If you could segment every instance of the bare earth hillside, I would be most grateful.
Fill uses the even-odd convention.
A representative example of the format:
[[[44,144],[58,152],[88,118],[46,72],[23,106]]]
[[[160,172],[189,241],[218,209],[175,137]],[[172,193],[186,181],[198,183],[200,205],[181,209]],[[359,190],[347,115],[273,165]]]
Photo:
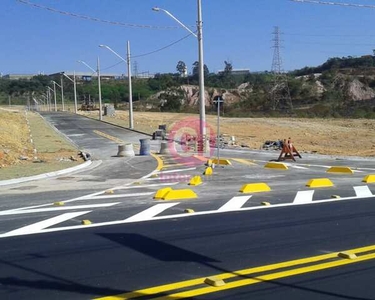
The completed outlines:
[[[299,119],[277,118],[228,118],[222,117],[220,121],[221,125],[220,130],[229,140],[230,136],[235,136],[236,142],[238,146],[245,145],[253,149],[260,149],[263,144],[266,140],[271,140],[286,139],[291,137],[297,149],[301,152],[311,152],[330,155],[369,156],[375,156],[375,120],[357,119]],[[171,113],[145,112],[134,112],[134,126],[136,130],[152,133],[157,128],[159,124],[167,124],[169,130],[180,120],[193,117],[198,118],[198,115]],[[128,127],[128,112],[124,111],[117,111],[115,117],[104,117],[106,121],[115,123]],[[217,117],[207,115],[206,120],[216,133],[216,127]],[[97,112],[89,113],[94,116]]]

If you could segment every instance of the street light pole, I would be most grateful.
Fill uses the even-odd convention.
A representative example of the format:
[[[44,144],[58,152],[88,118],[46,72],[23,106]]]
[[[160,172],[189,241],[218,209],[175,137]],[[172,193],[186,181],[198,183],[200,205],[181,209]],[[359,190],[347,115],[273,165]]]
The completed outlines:
[[[73,79],[72,79],[67,75],[64,73],[61,74],[64,76],[72,82],[73,82],[74,92],[74,110],[76,115],[77,113],[77,94],[76,85],[76,81],[75,70],[73,73]]]
[[[130,41],[127,41],[127,59],[125,59],[111,48],[109,46],[105,45],[99,45],[99,47],[108,49],[111,52],[118,57],[123,61],[127,63],[128,84],[129,96],[129,129],[133,129],[134,128],[133,123],[133,109],[132,92],[132,88],[131,71],[130,52]]]
[[[97,73],[98,79],[98,84],[99,102],[99,119],[101,122],[102,118],[102,103],[101,90],[100,73],[100,67],[99,56],[97,59],[97,70],[95,70],[82,60],[78,60],[78,62],[83,64],[90,69],[95,73]]]
[[[99,120],[102,121],[102,102],[101,89],[100,72],[100,66],[99,55],[97,58],[97,68],[98,84],[99,100]]]
[[[62,105],[62,110],[65,111],[64,100],[63,85],[63,76],[61,76],[61,91]]]
[[[57,107],[56,92],[56,83],[54,80],[53,82],[54,90],[53,88],[54,96],[54,108],[55,112],[57,111]]]
[[[56,104],[56,89],[55,85],[57,85],[61,90],[62,105],[62,109],[64,112],[64,105],[63,90],[63,86],[58,84],[57,82],[53,81],[54,85],[55,102]]]
[[[157,7],[151,8],[155,11],[162,11],[173,19],[185,29],[197,38],[198,42],[198,57],[199,69],[198,67],[199,75],[199,94],[200,116],[200,120],[199,125],[201,138],[204,138],[206,134],[205,113],[205,98],[204,75],[204,66],[203,51],[203,47],[202,18],[201,0],[197,0],[198,13],[197,28],[197,35],[193,32],[185,25],[167,10]]]

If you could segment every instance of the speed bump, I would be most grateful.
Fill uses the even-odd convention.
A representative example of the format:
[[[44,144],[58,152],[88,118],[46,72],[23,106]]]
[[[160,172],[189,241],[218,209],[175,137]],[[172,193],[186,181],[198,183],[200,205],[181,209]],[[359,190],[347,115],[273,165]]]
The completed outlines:
[[[190,180],[189,185],[196,186],[202,184],[202,180],[200,176],[195,176]]]
[[[213,173],[212,167],[207,167],[204,172],[203,175],[212,175]]]
[[[190,189],[182,189],[180,190],[171,190],[165,194],[162,198],[162,200],[179,200],[186,199],[197,198],[197,196],[195,192]]]
[[[213,159],[212,162],[213,164],[220,165],[231,165],[231,162],[229,160],[225,159]]]
[[[306,186],[309,187],[313,188],[326,187],[332,187],[333,185],[333,184],[331,180],[327,178],[318,178],[316,179],[312,179],[307,182]]]
[[[285,163],[275,162],[269,162],[263,167],[267,168],[283,170],[288,170],[288,168],[286,164]]]
[[[341,252],[337,254],[339,255],[338,256],[345,259],[355,259],[357,258],[356,254],[348,252]]]
[[[241,187],[240,192],[245,193],[252,193],[263,192],[267,192],[271,191],[270,187],[265,183],[250,183],[242,186],[242,189]]]
[[[205,283],[212,286],[217,287],[224,286],[225,284],[225,282],[221,279],[217,277],[213,276],[212,277],[208,277],[204,280],[204,284]]]
[[[325,172],[330,173],[339,173],[350,174],[354,174],[354,172],[350,167],[344,166],[335,166],[331,167]]]
[[[172,190],[172,188],[170,187],[166,187],[168,188],[159,189],[156,193],[154,197],[154,199],[158,199],[159,200],[163,199],[163,198],[166,194]]]
[[[365,176],[363,180],[362,181],[366,183],[375,183],[375,176],[374,174],[370,174],[370,175]]]

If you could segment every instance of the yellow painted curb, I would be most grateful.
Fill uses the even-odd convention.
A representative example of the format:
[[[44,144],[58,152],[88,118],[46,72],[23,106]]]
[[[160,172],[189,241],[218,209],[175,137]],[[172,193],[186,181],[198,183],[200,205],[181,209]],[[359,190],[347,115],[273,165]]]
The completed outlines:
[[[266,201],[262,202],[261,201],[261,205],[268,206],[272,205],[268,202],[264,202]]]
[[[283,170],[288,170],[288,168],[286,164],[285,163],[273,162],[269,162],[263,167],[266,168],[276,169]]]
[[[337,254],[339,255],[338,256],[345,259],[355,259],[357,258],[356,254],[348,252],[341,252]]]
[[[172,188],[170,187],[166,187],[168,188],[159,189],[156,193],[153,198],[155,199],[159,199],[159,200],[163,199],[164,196],[172,190]]]
[[[212,175],[213,174],[213,170],[212,167],[207,167],[204,172],[203,175]]]
[[[366,183],[375,183],[375,176],[374,174],[370,174],[370,175],[365,176],[363,180],[362,181]]]
[[[342,166],[335,166],[331,167],[325,172],[330,173],[341,173],[350,174],[354,174],[354,172],[350,167]]]
[[[230,161],[226,159],[212,159],[212,163],[218,165],[232,165]]]
[[[204,280],[204,284],[205,283],[211,286],[217,287],[224,286],[225,284],[225,282],[221,279],[217,277],[213,276],[212,277],[208,277]]]
[[[331,198],[335,198],[338,199],[342,197],[338,195],[337,195],[331,195]]]
[[[250,183],[242,186],[242,189],[241,187],[240,192],[245,193],[252,193],[263,192],[267,192],[271,191],[270,187],[265,183]]]
[[[332,187],[333,185],[332,181],[330,179],[326,178],[319,178],[317,179],[312,179],[307,182],[306,186],[313,188],[326,187]]]
[[[54,205],[57,206],[61,206],[65,205],[65,203],[61,201],[62,202],[54,202]]]
[[[164,164],[162,159],[157,155],[153,153],[150,153],[151,156],[156,159],[158,164],[156,170],[160,171],[163,168]]]
[[[196,212],[192,209],[185,209],[184,212],[187,213],[193,213]]]
[[[189,185],[196,186],[202,184],[202,180],[200,176],[195,176],[190,180]]]
[[[87,220],[82,220],[81,223],[83,225],[89,225],[93,223],[91,221],[86,219]]]
[[[195,192],[190,189],[183,189],[181,190],[172,190],[166,193],[162,198],[162,200],[177,200],[188,199],[197,198],[197,196]]]

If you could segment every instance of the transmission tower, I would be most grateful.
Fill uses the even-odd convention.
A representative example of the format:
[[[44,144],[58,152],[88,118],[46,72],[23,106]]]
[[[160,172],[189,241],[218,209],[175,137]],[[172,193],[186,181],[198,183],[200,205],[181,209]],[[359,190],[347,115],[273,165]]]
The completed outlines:
[[[286,108],[293,109],[291,97],[286,74],[283,69],[282,59],[280,54],[281,44],[281,34],[280,30],[278,26],[276,26],[272,34],[274,35],[273,39],[274,45],[273,44],[274,52],[271,70],[273,76],[272,85],[270,91],[272,110],[276,110],[278,108]]]
[[[138,76],[138,65],[137,61],[134,61],[133,64],[133,75],[136,79]]]

